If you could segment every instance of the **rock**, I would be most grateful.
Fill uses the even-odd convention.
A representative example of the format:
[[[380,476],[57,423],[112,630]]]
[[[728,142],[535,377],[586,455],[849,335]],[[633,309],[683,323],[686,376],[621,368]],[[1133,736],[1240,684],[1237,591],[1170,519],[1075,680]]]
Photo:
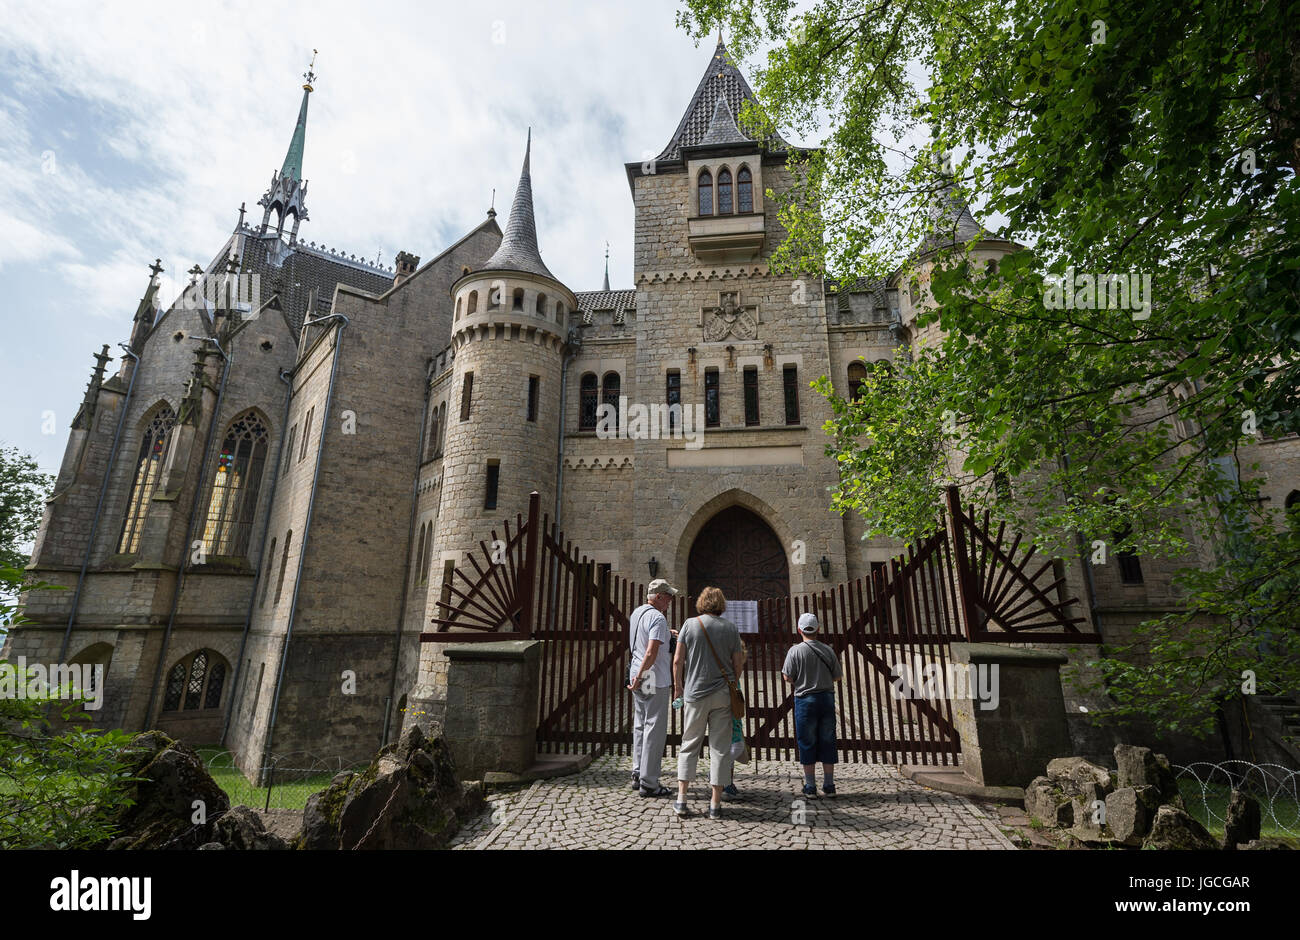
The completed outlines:
[[[1256,850],[1293,850],[1295,847],[1282,839],[1274,837],[1262,837],[1237,846],[1237,851]]]
[[[1047,777],[1067,792],[1085,798],[1090,802],[1095,799],[1102,799],[1114,789],[1114,780],[1111,771],[1080,757],[1055,758],[1047,764]]]
[[[1045,777],[1038,777],[1026,788],[1024,805],[1028,815],[1049,827],[1070,826],[1075,822],[1071,798]]]
[[[304,812],[302,833],[295,845],[304,849],[434,849],[444,847],[458,829],[461,821],[480,811],[483,799],[482,787],[466,787],[458,780],[450,752],[442,738],[428,739],[417,725],[408,729],[396,747],[384,749],[363,773],[338,775],[327,789],[311,796]]]
[[[1225,838],[1222,847],[1226,850],[1235,850],[1238,845],[1259,839],[1261,832],[1261,808],[1257,800],[1239,790],[1233,789],[1225,814],[1224,821]]]
[[[1218,845],[1203,825],[1181,808],[1170,804],[1162,804],[1157,811],[1150,830],[1143,844],[1143,849],[1172,850],[1194,850],[1217,849]]]
[[[238,850],[286,850],[290,846],[282,839],[273,833],[267,832],[264,824],[257,812],[245,806],[235,806],[216,821],[214,827],[215,839],[226,848]]]
[[[1156,786],[1162,801],[1183,807],[1176,779],[1168,759],[1162,754],[1154,754],[1150,748],[1120,744],[1113,749],[1118,772],[1118,787]]]
[[[1136,847],[1141,845],[1150,828],[1153,818],[1158,807],[1158,793],[1154,787],[1120,787],[1105,798],[1106,822],[1114,839],[1121,844]]]
[[[129,766],[129,776],[140,778],[130,792],[131,803],[114,822],[121,834],[109,843],[108,849],[193,849],[212,840],[212,823],[229,810],[229,799],[212,778],[202,760],[192,748],[157,731],[136,735],[123,749],[122,754]]]
[[[225,846],[219,842],[210,842],[202,844],[197,849],[201,851],[208,850],[225,850]]]

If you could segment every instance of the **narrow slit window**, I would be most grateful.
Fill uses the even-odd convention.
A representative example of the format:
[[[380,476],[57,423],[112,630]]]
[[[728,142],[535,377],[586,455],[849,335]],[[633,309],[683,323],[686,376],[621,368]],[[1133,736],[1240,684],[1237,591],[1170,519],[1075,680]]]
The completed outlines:
[[[760,422],[759,409],[758,376],[757,367],[745,367],[743,376],[744,384],[744,394],[745,422],[747,426],[757,426]]]
[[[708,170],[703,170],[699,176],[698,189],[698,215],[703,216],[712,215],[713,189],[712,176]]]
[[[527,398],[527,421],[536,423],[538,414],[540,377],[535,376],[529,376]]]
[[[669,429],[674,430],[677,426],[678,415],[681,404],[681,375],[679,370],[671,370],[667,372],[666,385],[666,401],[669,408]],[[678,410],[674,410],[672,406],[677,406]]]
[[[783,379],[785,414],[786,425],[797,425],[799,421],[799,403],[798,368],[794,365],[786,365],[783,369]]]
[[[467,421],[470,416],[471,402],[473,382],[473,372],[468,372],[464,375],[460,405],[460,421]]]
[[[741,167],[737,174],[737,212],[742,213],[751,213],[753,209],[752,186],[752,178],[751,171],[746,167]]]
[[[716,368],[710,368],[705,370],[705,421],[706,427],[718,427],[720,423],[720,400],[719,373]]]
[[[733,210],[732,203],[732,179],[731,172],[724,168],[719,172],[717,189],[718,193],[718,214],[731,214]]]
[[[489,461],[487,467],[486,486],[485,493],[484,508],[490,510],[497,508],[500,466],[498,461]]]

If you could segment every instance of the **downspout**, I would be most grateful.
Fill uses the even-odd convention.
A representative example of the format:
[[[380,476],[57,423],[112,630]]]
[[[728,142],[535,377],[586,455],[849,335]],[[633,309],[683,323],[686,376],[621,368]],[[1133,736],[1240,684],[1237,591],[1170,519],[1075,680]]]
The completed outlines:
[[[271,751],[274,730],[297,609],[302,574],[309,542],[309,537],[325,443],[329,426],[329,419],[342,347],[343,331],[351,321],[341,314],[332,313],[304,323],[304,329],[333,320],[342,322],[337,332],[325,406],[320,428],[320,443],[317,450],[309,499],[300,542],[299,558],[297,563],[287,625],[282,648],[261,765],[265,766]]]
[[[256,600],[266,572],[273,559],[268,559],[258,567],[249,602],[240,646],[232,680],[235,694],[229,704],[223,726],[220,745],[224,748],[231,721],[242,700],[242,688],[239,683]],[[270,493],[268,498],[259,544],[261,551],[265,551],[274,501],[281,473],[292,393],[292,371],[281,369],[278,378],[286,384],[285,402],[280,431],[280,439]]]
[[[411,507],[409,512],[408,539],[405,556],[406,560],[395,640],[394,656],[389,694],[385,704],[384,722],[380,747],[387,746],[400,662],[400,646],[403,633],[411,575],[410,553],[415,533],[421,471],[424,459],[431,393],[432,370],[435,360],[431,356],[426,367],[424,399],[416,470],[412,486]],[[431,555],[432,545],[426,547]]]
[[[211,337],[203,337],[198,341],[211,343],[223,359],[222,377],[212,413],[202,455],[179,565],[165,632],[159,652],[145,716],[146,730],[153,719],[153,711],[179,604],[181,594],[187,571],[187,566],[200,500],[204,491],[204,483],[212,446],[215,436],[231,364],[231,358],[216,339]]]
[[[62,663],[66,656],[76,615],[102,514],[108,486],[115,466],[126,415],[132,398],[133,389],[139,370],[139,356],[126,344],[117,344],[135,363],[116,426],[108,460],[102,480],[91,528],[80,568],[68,618],[57,661]],[[83,443],[83,451],[91,432],[88,428]]]

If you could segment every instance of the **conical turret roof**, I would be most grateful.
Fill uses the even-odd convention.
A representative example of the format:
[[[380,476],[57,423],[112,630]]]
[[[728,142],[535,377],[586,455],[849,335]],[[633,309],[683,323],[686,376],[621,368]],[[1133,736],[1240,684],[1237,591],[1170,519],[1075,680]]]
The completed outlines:
[[[309,86],[304,86],[304,90],[297,122],[280,174],[298,180],[302,180],[302,170],[305,141],[305,130],[307,119],[309,97],[311,90]]]
[[[682,149],[709,143],[737,143],[749,140],[736,126],[735,115],[739,114],[744,101],[756,99],[753,92],[742,74],[728,56],[725,45],[720,39],[714,51],[713,56],[670,142],[656,160],[660,162],[682,160]],[[770,151],[779,152],[788,150],[790,145],[775,133],[766,143]],[[724,102],[724,113],[720,114],[718,102],[721,98]],[[712,131],[715,138],[706,141]],[[734,139],[723,140],[719,138],[730,137],[734,134]]]
[[[513,270],[537,275],[556,280],[541,258],[538,247],[534,213],[530,171],[531,132],[530,130],[521,174],[512,205],[506,230],[498,249],[483,266],[483,270]]]

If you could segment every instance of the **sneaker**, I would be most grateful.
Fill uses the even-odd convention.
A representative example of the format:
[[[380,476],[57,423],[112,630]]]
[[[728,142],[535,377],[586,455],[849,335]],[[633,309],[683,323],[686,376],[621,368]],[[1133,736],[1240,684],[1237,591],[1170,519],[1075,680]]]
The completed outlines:
[[[639,772],[633,771],[631,774],[631,789],[639,789],[640,785],[640,781]]]
[[[722,819],[722,807],[719,805],[710,805],[708,812],[708,819]]]
[[[655,789],[644,787],[639,787],[639,796],[643,798],[661,798],[673,794],[666,786],[660,786]]]
[[[823,786],[822,791],[827,797],[834,798],[836,794],[836,789],[834,784],[828,784]]]
[[[723,793],[728,796],[734,798],[739,796],[739,792],[734,783],[724,787]]]
[[[815,784],[806,784],[802,787],[802,792],[804,796],[815,798],[817,795],[817,789]]]
[[[689,811],[688,804],[684,802],[674,802],[673,807],[675,814],[679,817],[684,817],[689,815]]]

